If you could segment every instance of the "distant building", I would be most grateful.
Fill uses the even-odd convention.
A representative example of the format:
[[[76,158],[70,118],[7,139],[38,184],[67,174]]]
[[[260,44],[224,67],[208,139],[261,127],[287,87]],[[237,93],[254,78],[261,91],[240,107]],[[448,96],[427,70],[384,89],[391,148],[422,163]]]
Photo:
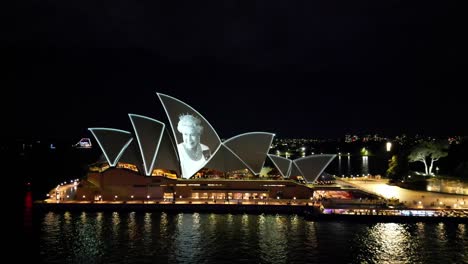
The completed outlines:
[[[82,138],[81,140],[77,142],[74,146],[76,148],[92,148],[92,144],[90,139],[88,138]]]

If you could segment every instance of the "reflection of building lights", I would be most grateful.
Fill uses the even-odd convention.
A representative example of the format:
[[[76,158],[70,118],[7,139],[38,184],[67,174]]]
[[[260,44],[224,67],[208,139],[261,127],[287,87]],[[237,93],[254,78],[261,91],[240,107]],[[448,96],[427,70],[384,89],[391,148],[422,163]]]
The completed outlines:
[[[361,149],[361,155],[364,156],[368,156],[369,154],[369,152],[365,147]]]

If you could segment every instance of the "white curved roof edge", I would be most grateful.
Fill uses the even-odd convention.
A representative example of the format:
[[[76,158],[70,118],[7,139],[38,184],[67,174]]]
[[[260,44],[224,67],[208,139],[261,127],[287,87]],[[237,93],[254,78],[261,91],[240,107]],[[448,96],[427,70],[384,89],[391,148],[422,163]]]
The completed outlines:
[[[274,138],[275,134],[274,133],[268,132],[245,132],[247,133],[243,133],[232,137],[224,141],[223,143],[226,143],[236,138],[252,134],[263,134],[272,135]],[[271,147],[271,143],[270,141],[270,145]]]
[[[95,135],[94,130],[101,130],[118,132],[127,134],[131,135],[131,132],[123,130],[111,128],[96,127],[94,128],[88,128],[88,130],[92,133],[101,149],[107,161],[111,167],[115,167],[115,166],[125,150],[129,146],[133,139],[132,136],[127,142],[116,157],[114,161],[111,161],[108,156],[104,148],[96,134]]]
[[[289,178],[292,170],[292,166],[293,162],[291,161],[290,165],[287,172],[287,177],[285,178]]]
[[[269,150],[274,138],[275,134],[270,132],[249,132],[241,134],[240,134],[230,138],[223,142],[224,143],[226,143],[236,138],[242,137],[243,136],[247,136],[253,134],[263,134],[272,136],[270,142],[268,146],[267,153],[266,151],[265,155],[268,155],[268,150]],[[265,161],[264,159],[262,166],[260,167],[260,171],[256,172],[254,172],[249,166],[248,168],[256,175],[260,173],[262,168],[263,168]],[[231,149],[229,150],[234,153]],[[244,164],[246,164],[245,161]],[[228,148],[227,145],[226,147]]]
[[[178,99],[168,95],[161,93],[156,92],[157,95],[161,102],[170,124],[174,138],[174,139],[178,139],[176,134],[174,125],[170,116],[161,97],[162,96],[164,96],[170,98],[183,104],[189,108],[199,115],[204,119],[214,132],[217,138],[220,143],[208,160],[207,160],[205,164],[209,164],[208,163],[214,156],[217,152],[221,146],[221,140],[218,134],[208,120],[195,109],[186,103]],[[185,179],[190,179],[193,175],[189,175],[191,176]],[[177,150],[176,153],[178,153]]]
[[[261,170],[264,166],[265,165],[266,157],[268,154],[269,150],[271,146],[275,135],[274,133],[262,132],[260,133],[269,134],[271,135],[271,139],[265,154],[265,160],[264,158],[261,168],[260,166],[260,171],[256,174],[260,174]]]
[[[316,178],[314,180],[315,182],[318,178],[333,160],[337,155],[335,154],[328,154],[331,156],[328,162],[324,165],[322,169],[318,174]]]
[[[140,151],[140,153],[142,156],[143,164],[144,162],[145,174],[147,176],[151,176],[155,162],[163,136],[164,131],[165,129],[165,125],[164,123],[160,121],[146,116],[135,114],[133,114],[129,113],[128,115],[132,124],[137,140]],[[162,129],[159,138],[156,148],[156,150],[152,158],[151,163],[149,167],[147,166],[140,140],[140,137],[134,123],[132,118],[133,116],[149,120],[150,121],[161,124],[162,125]]]
[[[300,173],[302,177],[303,175],[303,179],[304,178],[306,182],[308,182],[305,176],[304,175],[304,174],[300,168],[295,162],[295,159],[294,161],[293,159],[292,164],[297,167],[296,168]],[[292,170],[292,169],[291,167],[290,174]]]
[[[119,129],[112,128],[96,127],[92,127],[94,128],[89,128],[87,129],[91,131],[92,132],[94,130],[102,130],[113,131],[129,134],[131,135],[131,132]]]
[[[133,138],[130,138],[130,139],[124,146],[117,156],[115,161],[113,165],[111,166],[115,166],[120,159],[124,152],[126,150],[133,140]]]
[[[292,160],[279,156],[271,154],[267,154],[270,159],[274,165],[278,170],[284,178],[288,178],[289,177],[288,173],[290,172],[292,163]],[[271,157],[273,156],[282,159],[287,160],[289,161],[289,165],[287,170],[286,171],[286,175],[285,175],[273,159]]]
[[[337,155],[335,154],[319,154],[317,155],[311,155],[293,160],[293,162],[299,170],[304,177],[307,183],[308,182],[306,178],[300,169],[300,168],[295,162],[300,160],[312,158],[317,157],[325,156],[330,157],[329,161],[325,164],[317,175],[312,182],[316,181],[331,162]]]
[[[243,164],[253,173],[253,172],[247,164],[234,152],[222,143],[221,143],[219,148],[218,149],[215,154],[211,155],[214,156],[215,156],[218,150],[221,150],[221,147],[224,146],[226,150],[228,150],[230,152]],[[208,162],[207,163],[208,165]]]
[[[223,144],[225,143],[221,143],[221,145],[222,145],[228,150],[243,163],[254,175],[255,173],[249,165],[241,158],[233,151],[227,146]]]
[[[170,141],[171,145],[173,148],[176,158],[180,165],[180,160],[178,152],[176,147],[174,143],[175,143],[173,137],[172,139],[169,133],[168,136],[169,137],[168,140]],[[164,134],[166,131],[165,129]]]
[[[160,99],[162,103],[164,109],[168,118],[172,128],[173,128],[174,138],[176,138],[174,127],[172,123],[171,118],[169,115],[167,110],[163,102],[162,101],[161,96],[165,96],[177,101],[183,104],[194,111],[196,113],[202,117],[208,124],[215,133],[219,142],[221,142],[221,140],[218,134],[208,120],[195,109],[186,103],[178,99],[168,95],[160,93],[156,93]]]

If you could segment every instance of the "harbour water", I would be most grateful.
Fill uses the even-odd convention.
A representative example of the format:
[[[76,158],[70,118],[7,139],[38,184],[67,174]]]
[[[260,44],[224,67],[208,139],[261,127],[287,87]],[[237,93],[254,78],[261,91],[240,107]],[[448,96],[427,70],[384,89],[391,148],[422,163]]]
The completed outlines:
[[[468,263],[468,225],[463,223],[381,223],[333,221],[309,221],[298,215],[264,214],[167,213],[159,212],[47,212],[38,211],[31,214],[25,214],[25,238],[35,257],[35,263]]]
[[[365,175],[369,174],[374,175],[384,175],[388,166],[388,157],[382,156],[372,156],[350,155],[338,155],[329,165],[326,169],[325,172],[339,176],[344,176],[348,177],[352,175]]]

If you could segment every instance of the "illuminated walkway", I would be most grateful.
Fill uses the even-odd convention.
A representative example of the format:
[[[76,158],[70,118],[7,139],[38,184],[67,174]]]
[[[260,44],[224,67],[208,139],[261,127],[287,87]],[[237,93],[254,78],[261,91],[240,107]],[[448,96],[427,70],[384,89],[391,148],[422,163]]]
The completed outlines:
[[[375,194],[386,199],[396,199],[406,207],[414,209],[468,209],[468,196],[464,195],[437,193],[433,192],[409,190],[396,186],[388,185],[388,179],[347,178],[343,179],[336,179],[336,184],[344,186],[351,186],[369,193]],[[116,204],[120,203],[137,204],[174,204],[217,204],[236,205],[240,204],[247,205],[271,205],[306,206],[315,205],[314,201],[303,199],[270,199],[238,200],[223,201],[225,200],[201,199],[176,199],[176,202],[171,201],[150,199],[146,200],[139,200],[135,199],[123,200],[116,197],[115,201],[92,202],[84,197],[75,197],[75,192],[77,183],[72,183],[58,186],[48,194],[48,198],[43,202],[50,203],[103,203]]]
[[[387,199],[397,199],[409,208],[445,208],[449,207],[455,209],[468,208],[468,196],[464,195],[439,193],[424,191],[417,191],[401,188],[397,186],[388,185],[388,179],[378,179],[356,178],[355,179],[349,178],[337,178],[337,183],[345,185],[350,185],[370,193],[376,194]]]

